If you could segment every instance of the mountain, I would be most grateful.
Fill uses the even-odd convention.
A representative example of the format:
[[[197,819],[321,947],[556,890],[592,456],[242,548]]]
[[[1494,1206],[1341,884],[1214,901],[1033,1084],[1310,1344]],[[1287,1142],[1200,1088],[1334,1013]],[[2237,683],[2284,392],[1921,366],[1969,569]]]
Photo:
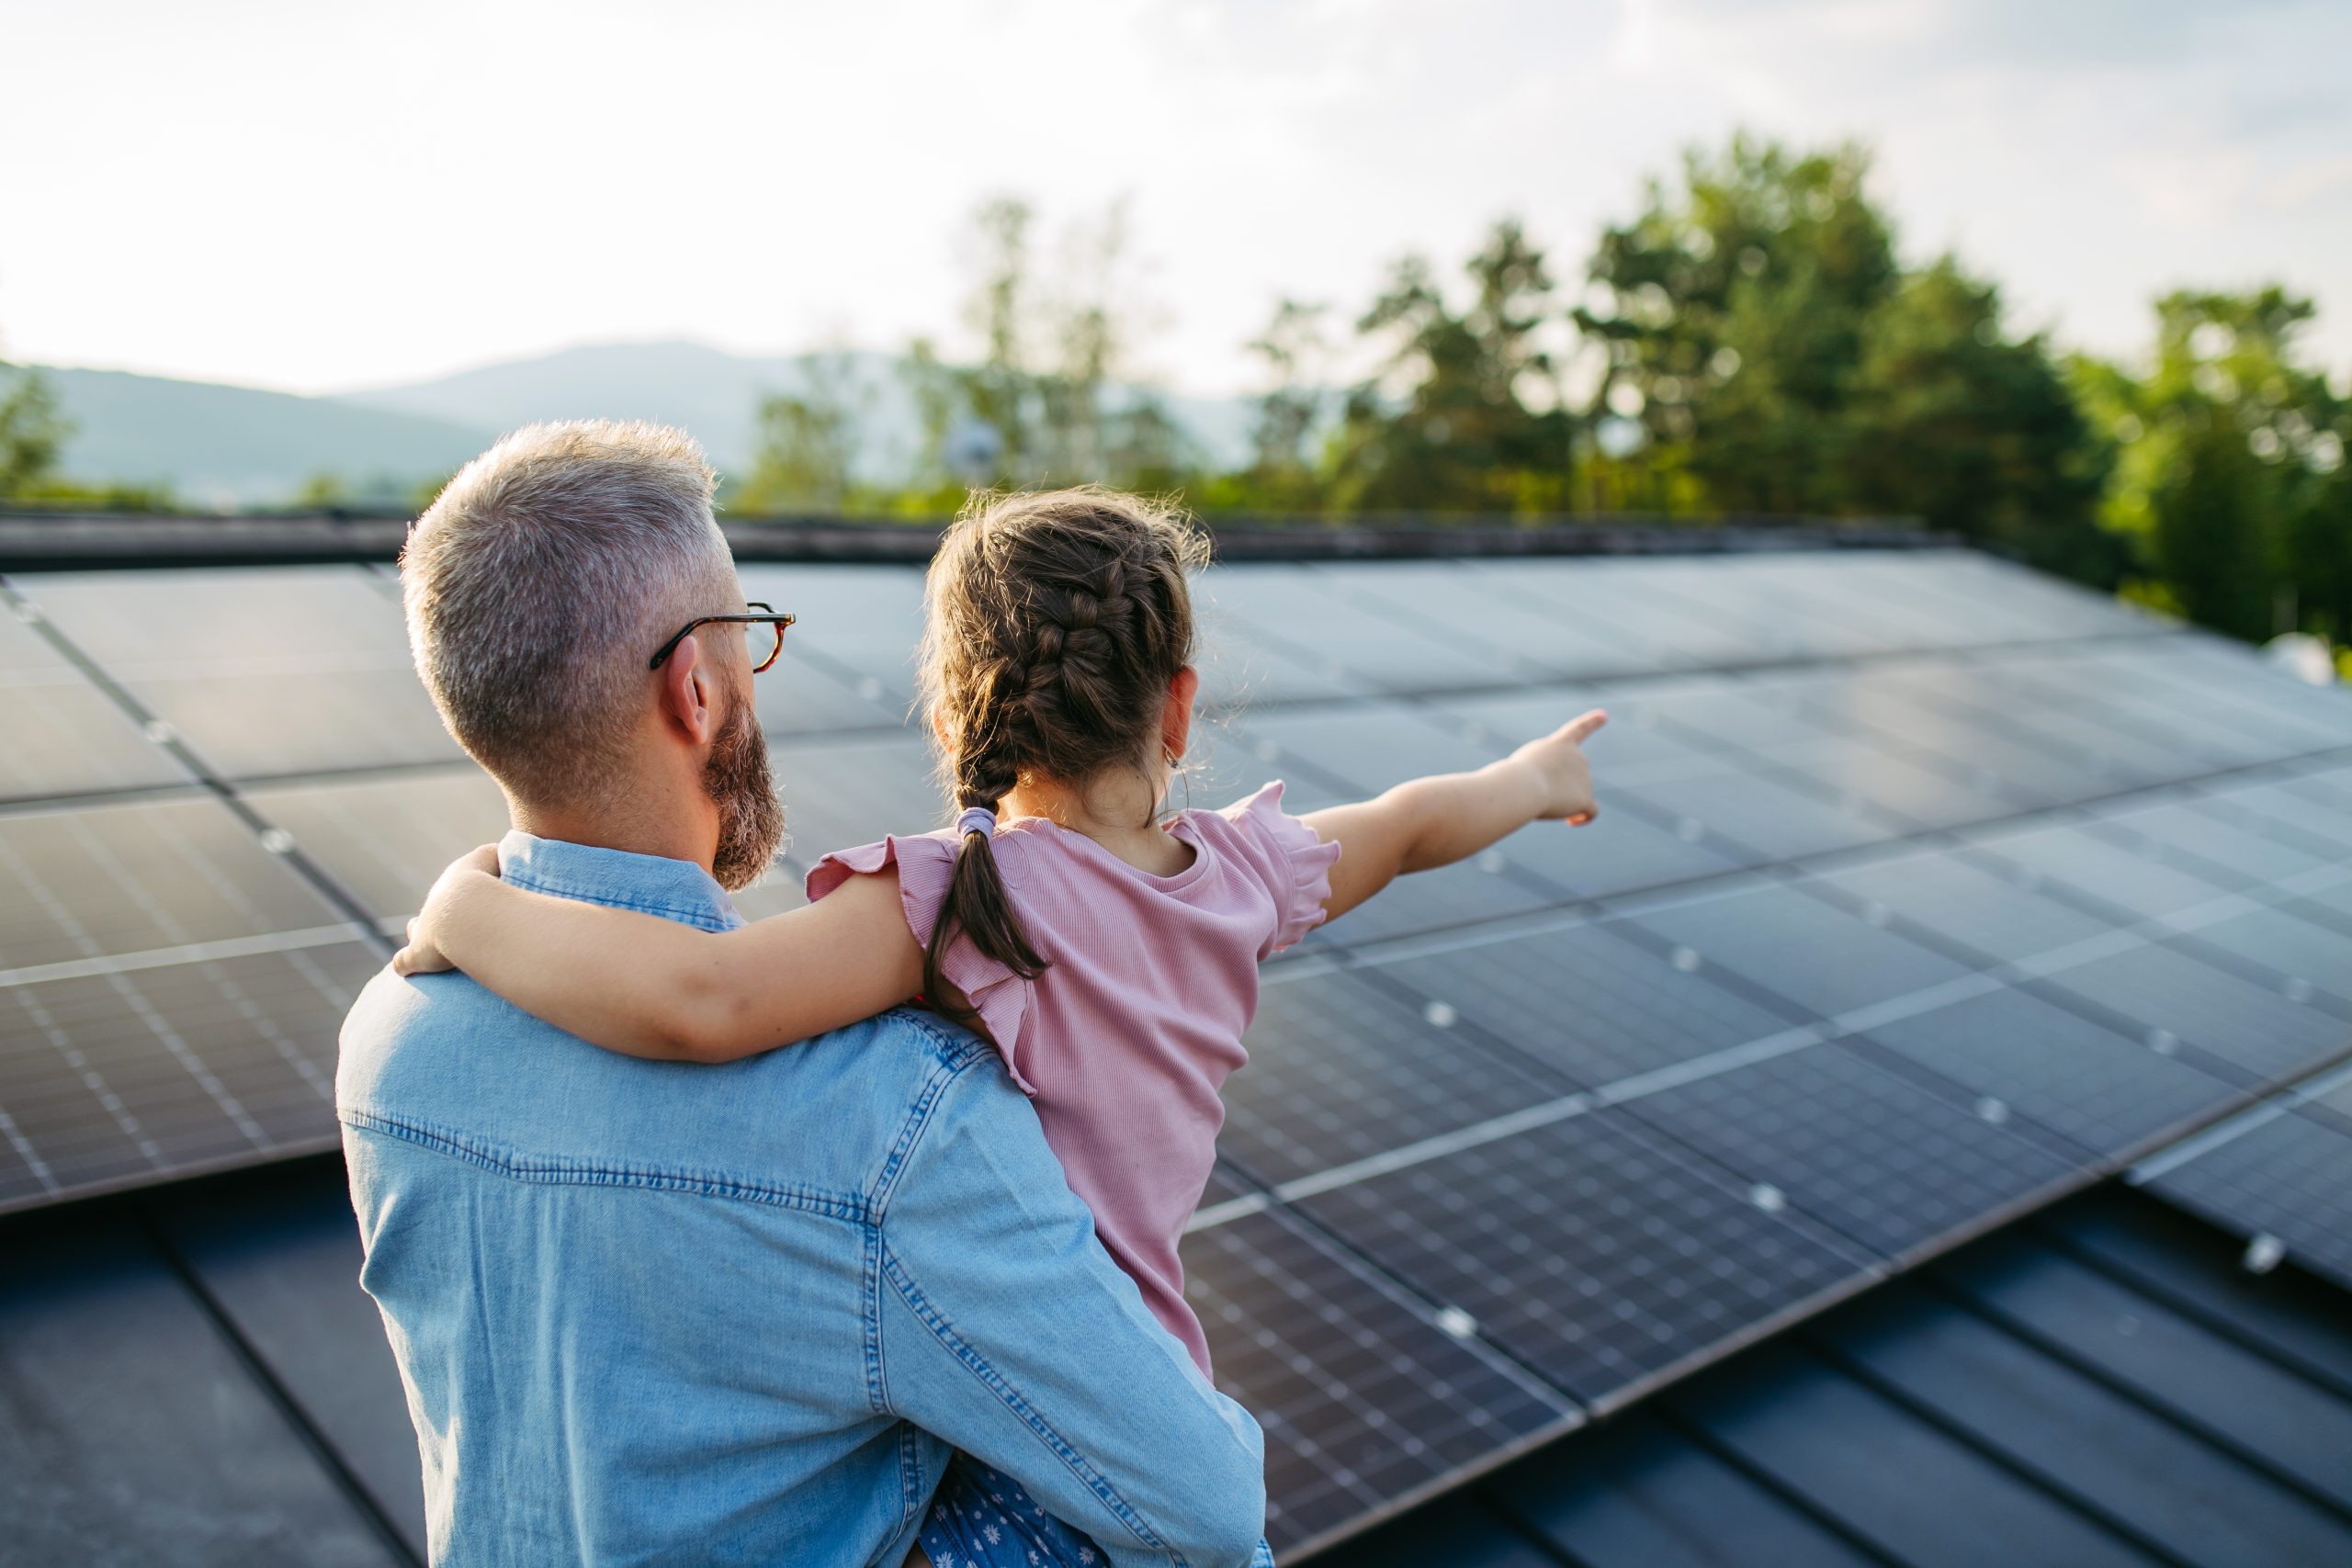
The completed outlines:
[[[345,394],[338,400],[353,406],[504,430],[537,421],[599,417],[644,420],[683,428],[696,436],[719,469],[741,473],[753,458],[758,407],[765,396],[805,389],[807,357],[747,358],[692,342],[584,345],[420,382]],[[849,354],[849,383],[869,402],[858,467],[876,474],[901,468],[918,431],[913,407],[898,382],[895,356],[862,352]]]
[[[284,504],[315,479],[330,476],[356,496],[405,499],[419,486],[447,475],[505,431],[534,421],[594,417],[642,419],[680,426],[695,434],[722,472],[742,473],[753,459],[758,406],[766,395],[806,389],[812,356],[751,357],[688,342],[586,345],[419,382],[315,398],[113,371],[44,367],[74,429],[62,456],[64,475],[87,483],[165,484],[184,502],[220,507]],[[846,372],[860,437],[853,466],[862,477],[888,483],[907,472],[919,448],[922,424],[894,355],[853,351]],[[1214,465],[1246,461],[1252,409],[1246,400],[1162,396],[1170,414]]]
[[[165,484],[185,503],[226,507],[283,503],[315,476],[334,475],[354,490],[398,496],[452,470],[488,444],[492,433],[459,421],[259,389],[100,370],[44,367],[74,429],[62,452],[62,471],[85,483]]]
[[[407,385],[345,394],[346,402],[502,430],[542,419],[607,417],[642,419],[680,426],[695,434],[720,469],[741,473],[753,458],[758,405],[768,395],[806,390],[812,356],[744,357],[691,341],[582,346]],[[847,383],[859,413],[860,447],[853,465],[862,476],[886,481],[905,473],[919,448],[922,425],[895,355],[853,350],[846,355]],[[1213,464],[1232,466],[1247,459],[1252,409],[1246,400],[1162,396],[1166,408]]]

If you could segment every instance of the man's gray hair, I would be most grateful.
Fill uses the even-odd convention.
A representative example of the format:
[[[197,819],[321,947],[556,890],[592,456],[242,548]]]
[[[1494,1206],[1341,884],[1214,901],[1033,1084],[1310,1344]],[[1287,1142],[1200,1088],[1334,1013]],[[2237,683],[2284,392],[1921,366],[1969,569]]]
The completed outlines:
[[[610,785],[642,704],[651,652],[690,618],[740,609],[730,552],[712,513],[714,474],[700,447],[682,431],[650,424],[595,421],[534,424],[510,434],[459,471],[418,521],[401,555],[401,571],[409,637],[418,671],[454,737],[517,799],[548,806],[593,802]]]

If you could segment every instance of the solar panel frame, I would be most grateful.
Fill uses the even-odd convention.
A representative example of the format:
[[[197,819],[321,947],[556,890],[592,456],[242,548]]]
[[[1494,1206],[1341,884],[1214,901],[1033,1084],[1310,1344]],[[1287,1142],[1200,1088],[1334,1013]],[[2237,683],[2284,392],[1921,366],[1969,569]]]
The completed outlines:
[[[1363,959],[1352,972],[1396,993],[1438,1030],[1466,1024],[1502,1049],[1537,1064],[1577,1089],[1600,1089],[1786,1034],[1795,1019],[1693,972],[1626,938],[1609,922],[1585,922],[1520,936]]]
[[[2176,1136],[2245,1099],[2244,1087],[2199,1070],[2177,1055],[2168,1055],[2020,989],[2003,987],[1874,1026],[1861,1039],[2072,1142],[2086,1163],[2125,1157]]]
[[[454,760],[463,756],[415,676],[400,609],[355,568],[236,569],[199,573],[139,571],[14,575],[10,586],[153,720],[169,727],[220,778],[246,778]]]
[[[1704,974],[1722,970],[1743,980],[1752,990],[1782,997],[1812,1016],[1832,1019],[1901,997],[1967,979],[1974,971],[1943,954],[1790,886],[1758,883],[1734,890],[1642,907],[1624,922],[1624,931],[1651,932]]]
[[[1272,1186],[1316,1177],[1560,1097],[1565,1089],[1523,1062],[1432,1026],[1419,1009],[1337,965],[1302,964],[1263,986],[1257,1019],[1242,1038],[1250,1062],[1226,1085],[1226,1118],[1218,1146],[1220,1157],[1261,1184]]]
[[[1787,1205],[1890,1261],[1904,1263],[2079,1183],[2080,1165],[1834,1043],[1777,1055],[1625,1101],[1627,1113],[1684,1146],[1701,1150],[1745,1180],[1783,1194]]]
[[[2273,1266],[2281,1255],[2352,1290],[2352,1131],[2297,1109],[2287,1109],[2167,1169],[2146,1183],[2168,1201],[2207,1217],[2241,1235],[2275,1237],[2283,1249],[2265,1266]]]
[[[1183,1247],[1187,1295],[1208,1337],[1219,1388],[1257,1415],[1267,1439],[1268,1537],[1286,1555],[1324,1544],[1579,1424],[1582,1415],[1570,1401],[1476,1340],[1439,1327],[1435,1313],[1307,1227],[1279,1211],[1245,1215],[1188,1234]]]
[[[1475,1324],[1477,1332],[1600,1412],[1755,1335],[1762,1325],[1816,1308],[1865,1281],[1875,1270],[1866,1256],[1797,1213],[1762,1210],[1735,1183],[1677,1152],[1623,1110],[1609,1108],[1549,1124],[1304,1197],[1296,1206],[1345,1243]],[[1697,1291],[1647,1261],[1652,1253],[1703,1262],[1708,1281]]]

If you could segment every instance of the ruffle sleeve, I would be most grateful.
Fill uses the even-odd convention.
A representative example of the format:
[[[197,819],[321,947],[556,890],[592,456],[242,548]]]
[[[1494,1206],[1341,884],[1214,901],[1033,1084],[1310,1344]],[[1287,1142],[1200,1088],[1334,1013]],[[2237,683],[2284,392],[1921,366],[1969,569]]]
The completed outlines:
[[[827,854],[809,872],[805,887],[811,903],[821,899],[855,874],[872,874],[897,864],[901,903],[910,931],[918,942],[927,947],[949,887],[959,843],[942,836],[888,837],[882,841]],[[1020,1032],[1028,1009],[1032,983],[978,950],[960,934],[942,954],[941,972],[970,1002],[1006,1064],[1014,1084],[1032,1098],[1037,1093],[1024,1070]],[[1010,886],[1013,880],[1005,864],[1007,845],[1001,840],[996,849]]]
[[[1283,811],[1283,783],[1275,780],[1222,812],[1264,861],[1264,875],[1276,907],[1276,927],[1260,956],[1268,956],[1294,944],[1324,921],[1330,892],[1330,871],[1341,853],[1340,843],[1322,841],[1304,821]]]

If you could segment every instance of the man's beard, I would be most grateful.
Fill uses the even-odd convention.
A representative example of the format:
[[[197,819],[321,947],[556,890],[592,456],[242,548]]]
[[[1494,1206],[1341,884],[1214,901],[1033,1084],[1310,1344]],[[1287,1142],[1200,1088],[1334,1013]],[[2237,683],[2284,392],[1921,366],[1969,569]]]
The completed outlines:
[[[737,891],[754,882],[772,863],[783,841],[785,828],[783,809],[775,789],[764,739],[746,694],[730,692],[730,713],[714,742],[704,771],[704,787],[719,812],[718,835],[712,868],[715,879],[728,891]]]

